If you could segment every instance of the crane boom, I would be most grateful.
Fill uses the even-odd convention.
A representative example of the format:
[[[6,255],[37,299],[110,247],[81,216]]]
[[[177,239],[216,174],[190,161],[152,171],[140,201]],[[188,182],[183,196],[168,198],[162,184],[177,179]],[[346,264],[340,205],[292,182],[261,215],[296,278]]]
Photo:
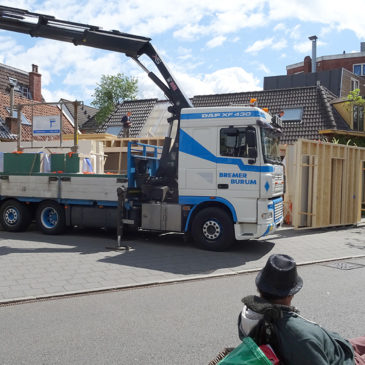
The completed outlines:
[[[150,38],[138,36],[114,30],[110,31],[106,31],[97,26],[61,20],[57,19],[53,16],[35,13],[13,7],[0,6],[0,29],[28,34],[33,37],[41,37],[66,42],[72,43],[76,46],[80,45],[123,53],[135,60],[162,91],[173,104],[173,108],[170,109],[173,115],[170,121],[178,119],[182,108],[192,107],[190,100],[185,95],[172,75],[168,68],[164,63],[150,42]],[[152,60],[163,77],[165,81],[164,83],[157,75],[150,71],[140,62],[139,57],[142,55],[146,55]]]

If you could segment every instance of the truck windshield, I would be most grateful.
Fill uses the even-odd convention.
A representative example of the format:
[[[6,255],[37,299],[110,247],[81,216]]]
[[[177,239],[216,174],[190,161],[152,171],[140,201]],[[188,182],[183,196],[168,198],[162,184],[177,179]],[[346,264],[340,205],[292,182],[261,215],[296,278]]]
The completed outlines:
[[[274,129],[268,128],[261,128],[261,132],[262,148],[263,152],[264,162],[267,163],[281,164],[280,151],[279,146],[280,136],[280,132]]]

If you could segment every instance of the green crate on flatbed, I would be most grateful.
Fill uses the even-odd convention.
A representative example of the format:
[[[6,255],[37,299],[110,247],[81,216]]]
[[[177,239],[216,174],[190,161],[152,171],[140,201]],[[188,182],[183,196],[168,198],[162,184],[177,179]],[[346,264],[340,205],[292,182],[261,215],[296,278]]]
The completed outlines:
[[[4,173],[25,173],[27,174],[40,172],[40,153],[4,153]]]
[[[65,154],[61,153],[52,153],[50,156],[50,171],[53,172],[61,171],[64,172],[65,170]]]
[[[58,153],[51,154],[50,158],[51,164],[51,172],[54,172],[61,171],[65,173],[79,173],[80,171],[80,159],[78,154],[76,153],[65,153],[67,154],[59,153]]]
[[[80,171],[80,158],[78,154],[79,153],[73,153],[71,154],[67,153],[66,155],[66,159],[65,172],[68,173],[79,173]]]

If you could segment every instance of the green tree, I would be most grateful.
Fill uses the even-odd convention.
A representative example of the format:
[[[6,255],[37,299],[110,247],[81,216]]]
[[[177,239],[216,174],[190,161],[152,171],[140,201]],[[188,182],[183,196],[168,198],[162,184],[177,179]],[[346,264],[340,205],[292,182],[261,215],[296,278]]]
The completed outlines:
[[[355,106],[363,106],[365,105],[365,101],[360,94],[360,89],[355,89],[351,91],[350,92],[347,97],[346,106],[347,110],[352,111],[354,105]]]
[[[97,122],[100,123],[104,122],[108,116],[112,113],[116,105],[126,100],[135,100],[138,90],[138,80],[135,78],[126,76],[123,74],[119,73],[115,76],[111,75],[102,75],[100,83],[97,86],[94,91],[92,105],[98,108],[99,110],[95,117]]]

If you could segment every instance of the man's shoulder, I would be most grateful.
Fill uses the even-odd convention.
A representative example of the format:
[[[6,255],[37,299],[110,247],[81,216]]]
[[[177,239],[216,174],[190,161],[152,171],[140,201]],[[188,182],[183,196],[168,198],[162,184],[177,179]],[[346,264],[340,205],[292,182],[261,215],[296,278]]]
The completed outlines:
[[[313,336],[318,337],[323,331],[320,326],[314,322],[308,320],[293,312],[288,312],[284,314],[283,318],[278,321],[277,324],[280,332],[286,333],[291,336],[294,335],[298,339],[312,338]]]

